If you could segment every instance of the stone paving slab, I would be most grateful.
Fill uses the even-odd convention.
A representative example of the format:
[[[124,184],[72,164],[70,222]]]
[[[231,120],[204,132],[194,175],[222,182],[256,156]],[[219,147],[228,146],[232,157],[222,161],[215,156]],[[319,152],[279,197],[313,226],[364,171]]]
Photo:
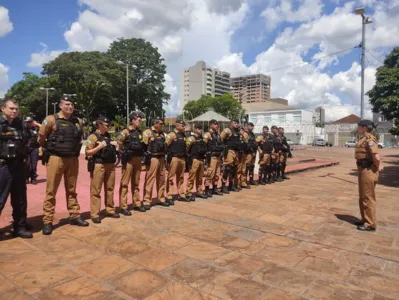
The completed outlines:
[[[321,159],[339,161],[340,165],[294,174],[290,180],[269,186],[259,186],[242,192],[189,203],[178,202],[170,208],[156,207],[145,213],[134,212],[132,216],[119,219],[103,219],[102,224],[91,224],[86,228],[77,228],[62,222],[52,236],[42,236],[40,222],[34,229],[34,238],[30,240],[8,239],[0,242],[0,299],[240,299],[291,299],[334,299],[399,300],[399,224],[397,196],[399,189],[395,181],[381,174],[381,184],[377,185],[377,204],[378,230],[374,233],[358,232],[352,223],[359,217],[357,202],[357,179],[354,174],[353,149],[339,149],[335,152],[327,150],[297,152],[296,156],[305,158],[317,154]],[[382,153],[388,173],[398,172],[399,151],[385,148]],[[66,217],[65,211],[56,213],[59,220]]]

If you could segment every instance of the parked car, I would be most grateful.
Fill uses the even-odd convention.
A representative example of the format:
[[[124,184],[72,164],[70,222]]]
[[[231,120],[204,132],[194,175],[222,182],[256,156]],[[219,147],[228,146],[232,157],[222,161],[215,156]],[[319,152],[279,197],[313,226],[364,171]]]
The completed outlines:
[[[287,140],[288,145],[293,146],[294,144],[294,142],[292,140],[288,139]]]
[[[350,141],[346,141],[344,146],[349,148],[350,147],[355,147],[356,145],[356,141],[352,140],[348,140]]]
[[[378,148],[381,149],[385,147],[385,146],[382,142],[378,142]]]
[[[326,146],[326,141],[323,139],[322,139],[318,138],[320,139],[315,139],[313,143],[313,146]]]

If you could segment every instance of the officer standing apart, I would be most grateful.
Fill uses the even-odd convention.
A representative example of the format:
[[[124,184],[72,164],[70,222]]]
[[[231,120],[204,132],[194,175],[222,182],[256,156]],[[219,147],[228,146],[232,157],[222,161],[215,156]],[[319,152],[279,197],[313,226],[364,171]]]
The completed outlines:
[[[274,152],[272,156],[272,168],[274,172],[273,178],[274,177],[274,182],[282,182],[283,180],[281,177],[281,169],[282,165],[280,162],[280,156],[282,155],[282,151],[283,147],[282,140],[278,132],[278,130],[277,126],[272,126],[272,130],[274,143]]]
[[[238,188],[240,191],[242,188],[246,188],[250,189],[250,186],[247,184],[246,179],[246,154],[248,151],[248,143],[249,137],[247,133],[242,126],[239,127],[240,133],[240,148],[238,152],[238,157],[237,174],[235,180],[235,184]]]
[[[224,151],[224,145],[221,140],[218,129],[219,129],[218,122],[213,118],[209,123],[210,128],[208,132],[204,134],[204,142],[207,143],[207,149],[208,151],[206,159],[207,159],[207,167],[205,183],[205,193],[208,197],[212,197],[212,195],[224,195],[218,189],[219,176],[221,167],[221,158]],[[212,184],[212,190],[210,187]]]
[[[159,201],[158,205],[169,207],[170,203],[165,198],[165,158],[166,150],[165,135],[163,132],[163,120],[159,119],[153,120],[153,126],[143,132],[143,142],[147,145],[146,160],[145,194],[144,199],[144,206],[150,206],[152,202],[152,192],[155,182]]]
[[[130,216],[131,213],[128,209],[128,187],[130,182],[133,202],[133,210],[141,212],[145,212],[151,208],[150,203],[144,206],[140,198],[140,178],[142,167],[142,162],[141,158],[143,157],[147,147],[143,141],[143,133],[140,128],[141,122],[144,115],[140,112],[134,112],[129,115],[130,123],[129,128],[123,130],[118,137],[118,146],[119,150],[122,154],[122,175],[119,192],[120,204],[120,212],[126,216]]]
[[[198,124],[194,126],[194,135],[189,137],[187,140],[188,154],[192,158],[192,162],[187,183],[187,198],[191,201],[195,201],[195,198],[192,193],[194,184],[196,185],[196,197],[204,199],[207,199],[207,195],[203,191],[202,185],[203,183],[203,179],[207,149],[207,145],[204,141],[204,138],[202,134],[202,126]]]
[[[250,122],[249,122],[247,126],[248,144],[248,148],[246,152],[245,163],[246,167],[245,174],[245,178],[246,182],[250,185],[257,185],[255,181],[254,180],[254,173],[256,157],[258,146],[254,132],[253,133],[254,128],[254,124]]]
[[[27,117],[25,120],[26,127],[30,134],[30,137],[28,145],[28,155],[27,166],[26,183],[29,183],[29,179],[32,184],[37,184],[37,176],[38,178],[37,169],[37,165],[39,158],[39,145],[37,141],[39,128],[36,124],[31,117]]]
[[[237,172],[238,158],[238,152],[240,148],[240,141],[239,124],[238,120],[232,120],[230,128],[225,128],[222,132],[220,136],[221,140],[225,145],[224,158],[224,168],[222,180],[222,192],[229,195],[229,190],[236,192],[238,192],[238,188],[232,184]],[[226,186],[227,180],[229,180],[229,187]]]
[[[285,174],[285,172],[287,164],[287,160],[288,158],[292,158],[292,155],[290,146],[288,143],[287,139],[284,134],[284,128],[280,127],[279,126],[278,131],[280,136],[282,140],[282,151],[280,156],[280,160],[281,168],[280,166],[281,177],[283,180],[288,179],[289,179]]]
[[[178,200],[187,202],[191,200],[185,198],[184,183],[184,174],[186,166],[186,153],[185,122],[182,120],[177,120],[175,124],[175,130],[166,135],[166,143],[168,147],[168,157],[167,168],[168,172],[166,189],[168,198],[167,197],[169,205],[174,205],[173,196],[173,191],[174,181],[175,179],[178,192]]]
[[[40,127],[38,141],[43,148],[43,162],[46,163],[47,177],[46,195],[44,201],[44,214],[43,221],[44,223],[43,234],[48,235],[52,234],[53,228],[53,222],[56,200],[56,194],[63,175],[65,183],[67,206],[70,216],[70,225],[86,226],[90,225],[80,217],[80,207],[77,198],[76,187],[79,168],[79,156],[82,143],[83,131],[83,124],[81,120],[73,115],[74,109],[74,104],[72,99],[68,97],[61,98],[59,105],[61,111],[54,115],[47,116]]]
[[[376,221],[376,206],[375,187],[378,180],[379,174],[383,169],[378,151],[378,143],[376,139],[372,134],[372,131],[375,127],[374,123],[369,120],[361,120],[358,124],[358,133],[360,137],[359,141],[356,143],[355,154],[356,162],[358,169],[359,197],[359,204],[361,216],[361,221],[355,224],[358,225],[357,229],[363,231],[375,231],[377,226]]]
[[[274,147],[274,140],[273,135],[269,133],[269,129],[268,126],[264,126],[262,130],[262,135],[257,137],[256,142],[258,143],[259,161],[259,184],[264,185],[272,183],[272,158]]]
[[[24,128],[22,120],[19,118],[18,105],[13,99],[5,99],[1,105],[3,116],[0,116],[0,216],[4,207],[8,197],[11,193],[11,203],[13,211],[13,236],[18,236],[22,238],[33,238],[32,233],[26,230],[27,206],[27,198],[26,183],[24,173],[26,155],[25,151],[26,143],[28,142],[29,134]]]
[[[106,117],[101,116],[97,120],[98,129],[87,138],[86,155],[89,158],[89,170],[91,179],[90,190],[91,218],[93,223],[101,223],[100,215],[101,203],[101,193],[102,187],[104,184],[104,200],[106,211],[106,217],[119,218],[119,214],[115,213],[114,200],[115,172],[116,152],[116,148],[112,141],[108,131],[110,124],[110,120]]]

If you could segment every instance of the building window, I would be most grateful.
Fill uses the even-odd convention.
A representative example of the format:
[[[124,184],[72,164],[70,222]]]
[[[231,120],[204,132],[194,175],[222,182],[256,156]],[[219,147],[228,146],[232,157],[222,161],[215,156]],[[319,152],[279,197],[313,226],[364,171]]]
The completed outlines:
[[[293,121],[296,122],[301,122],[301,115],[294,115],[293,117]]]
[[[278,116],[278,120],[281,124],[282,123],[286,122],[286,115],[280,115]]]

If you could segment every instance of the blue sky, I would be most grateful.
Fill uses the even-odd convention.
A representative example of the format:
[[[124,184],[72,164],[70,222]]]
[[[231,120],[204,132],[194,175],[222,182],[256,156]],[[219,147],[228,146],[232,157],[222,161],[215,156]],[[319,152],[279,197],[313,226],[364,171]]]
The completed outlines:
[[[335,0],[291,0],[273,1],[251,0],[164,0],[165,6],[157,6],[158,0],[116,1],[72,0],[61,1],[41,0],[1,0],[0,5],[0,24],[12,24],[13,29],[2,33],[0,27],[0,94],[21,78],[23,72],[40,73],[40,64],[53,58],[64,51],[105,50],[110,42],[118,37],[143,37],[155,44],[166,59],[168,70],[166,90],[173,96],[167,110],[178,110],[179,70],[192,64],[197,60],[202,59],[213,65],[237,75],[270,71],[285,66],[306,62],[316,56],[321,56],[358,45],[361,40],[361,17],[353,15],[353,9],[359,6],[365,6],[367,14],[373,18],[374,23],[368,26],[368,50],[380,60],[395,46],[399,45],[398,36],[399,26],[391,14],[399,8],[399,0],[378,1],[370,0],[343,1]],[[358,99],[359,67],[360,49],[352,49],[345,53],[330,57],[336,60],[321,59],[322,64],[314,63],[270,73],[272,77],[272,97],[286,97],[291,104],[300,107],[311,107],[321,104],[330,105],[332,114],[343,114],[356,111],[355,103]],[[367,54],[367,88],[372,86],[376,67],[380,64],[372,55]],[[153,1],[155,5],[147,5]]]

